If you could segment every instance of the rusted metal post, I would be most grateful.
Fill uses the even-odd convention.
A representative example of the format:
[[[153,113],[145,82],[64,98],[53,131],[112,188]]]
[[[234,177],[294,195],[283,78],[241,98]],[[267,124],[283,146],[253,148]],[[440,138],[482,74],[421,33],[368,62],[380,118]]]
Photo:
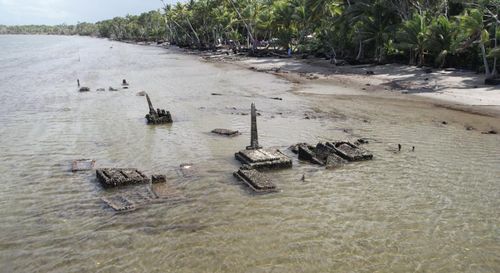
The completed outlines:
[[[250,146],[247,146],[246,149],[249,150],[253,150],[260,149],[263,147],[259,146],[258,139],[257,120],[257,115],[255,105],[253,102],[251,105],[251,137]]]

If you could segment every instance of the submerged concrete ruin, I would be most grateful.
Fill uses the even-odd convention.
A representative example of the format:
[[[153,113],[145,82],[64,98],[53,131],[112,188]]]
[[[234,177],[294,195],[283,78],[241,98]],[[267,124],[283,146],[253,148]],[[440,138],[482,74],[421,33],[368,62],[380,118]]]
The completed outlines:
[[[367,150],[349,142],[341,141],[336,142],[331,142],[319,143],[315,146],[305,143],[301,143],[291,146],[291,150],[299,156],[297,157],[301,160],[307,161],[313,164],[324,166],[328,168],[335,168],[353,161],[369,160],[373,158],[373,155]]]
[[[269,148],[265,149],[260,146],[258,141],[257,118],[257,114],[255,104],[252,102],[251,109],[251,134],[250,145],[245,148],[247,149],[235,153],[235,158],[240,161],[243,165],[238,171],[233,173],[235,177],[240,179],[256,192],[273,192],[277,191],[277,188],[266,175],[260,172],[260,170],[279,169],[292,167],[292,160],[278,149]]]
[[[251,135],[250,146],[247,146],[245,150],[240,151],[235,154],[235,158],[241,162],[242,164],[247,165],[251,168],[260,169],[271,169],[292,168],[292,160],[287,156],[277,149],[273,149],[271,148],[265,149],[260,146],[258,140],[258,136],[255,104],[252,103],[251,108]]]
[[[98,179],[102,186],[106,188],[113,187],[128,185],[132,184],[149,183],[150,179],[142,172],[136,169],[132,168],[104,168],[102,169],[97,169],[96,172],[97,179]]]
[[[146,98],[148,103],[149,109],[149,113],[144,117],[147,119],[147,123],[150,124],[158,124],[173,123],[172,118],[170,112],[163,109],[159,109],[155,110],[150,99],[148,94],[146,94]]]
[[[82,171],[91,170],[94,168],[95,164],[95,160],[89,159],[77,159],[72,162],[72,170],[73,172]]]
[[[239,169],[238,171],[233,173],[235,177],[239,178],[241,180],[249,186],[253,190],[260,193],[265,192],[274,192],[278,191],[278,190],[274,183],[264,174],[256,170],[252,169]]]

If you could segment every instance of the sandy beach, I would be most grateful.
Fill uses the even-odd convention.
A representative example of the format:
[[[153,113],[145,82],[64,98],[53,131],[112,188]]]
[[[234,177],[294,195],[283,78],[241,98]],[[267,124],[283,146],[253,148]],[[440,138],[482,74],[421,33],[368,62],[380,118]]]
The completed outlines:
[[[500,87],[484,85],[484,76],[470,71],[455,69],[431,69],[432,73],[427,73],[426,69],[417,67],[397,64],[373,65],[349,65],[337,66],[332,64],[327,60],[315,58],[304,59],[292,58],[275,58],[271,57],[255,58],[231,54],[199,53],[205,61],[212,62],[221,62],[233,64],[260,72],[270,73],[304,86],[315,84],[336,86],[335,90],[323,88],[322,92],[329,94],[359,95],[364,93],[375,96],[387,96],[394,97],[403,96],[407,99],[410,94],[413,100],[424,100],[439,106],[471,113],[496,117],[500,117]]]

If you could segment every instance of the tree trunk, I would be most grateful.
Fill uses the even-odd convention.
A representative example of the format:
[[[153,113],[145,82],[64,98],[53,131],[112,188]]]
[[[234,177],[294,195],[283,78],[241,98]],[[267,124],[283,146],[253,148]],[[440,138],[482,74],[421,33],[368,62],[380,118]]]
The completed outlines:
[[[361,39],[359,41],[359,46],[358,53],[356,57],[356,60],[360,61],[358,60],[360,60],[362,56],[363,46]]]
[[[486,77],[490,77],[491,75],[490,70],[487,59],[486,54],[485,46],[483,42],[481,42],[480,45],[481,50],[483,58],[483,61],[485,69],[485,73]]]

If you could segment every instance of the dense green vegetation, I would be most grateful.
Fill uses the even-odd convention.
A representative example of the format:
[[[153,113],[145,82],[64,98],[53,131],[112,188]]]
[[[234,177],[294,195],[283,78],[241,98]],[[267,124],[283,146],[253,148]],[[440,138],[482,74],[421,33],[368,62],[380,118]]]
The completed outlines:
[[[202,49],[212,49],[224,45],[254,53],[273,50],[284,54],[289,50],[294,53],[329,58],[335,63],[342,58],[350,63],[369,62],[399,62],[418,65],[465,67],[485,72],[487,76],[497,75],[497,59],[500,55],[500,50],[497,45],[500,34],[498,13],[500,0],[281,0],[191,0],[184,3],[166,5],[162,11],[153,11],[136,16],[119,17],[94,24],[81,23],[75,26],[58,26],[52,27],[40,26],[0,27],[0,33],[37,33],[93,35],[120,40],[151,41],[165,41],[181,46]]]
[[[41,25],[30,25],[12,26],[8,26],[0,25],[0,34],[34,34],[57,35],[78,35],[93,36],[97,35],[97,25],[90,23],[79,23],[75,25],[67,25],[65,24],[53,26]]]

